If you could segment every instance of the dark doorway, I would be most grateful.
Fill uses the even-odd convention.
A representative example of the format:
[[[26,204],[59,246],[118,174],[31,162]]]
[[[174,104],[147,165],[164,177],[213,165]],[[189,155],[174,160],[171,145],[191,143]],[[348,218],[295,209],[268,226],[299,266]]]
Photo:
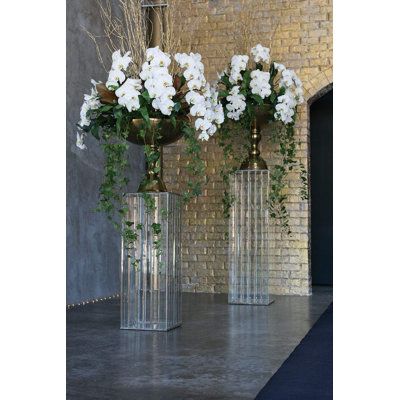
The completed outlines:
[[[332,189],[333,185],[332,156],[333,130],[333,90],[330,91],[314,102],[310,107],[311,165],[311,255],[312,281],[313,285],[332,285],[333,281],[333,237],[332,230],[333,208]]]

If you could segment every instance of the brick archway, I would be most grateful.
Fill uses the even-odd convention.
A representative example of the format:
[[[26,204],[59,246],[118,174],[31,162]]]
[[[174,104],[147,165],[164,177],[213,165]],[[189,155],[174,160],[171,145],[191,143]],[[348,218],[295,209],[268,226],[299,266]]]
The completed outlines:
[[[310,79],[303,83],[304,93],[304,97],[308,105],[310,105],[317,99],[322,96],[330,90],[332,89],[333,83],[333,72],[331,66],[315,75]]]
[[[295,71],[303,82],[305,102],[299,107],[295,131],[298,146],[296,157],[307,168],[309,160],[309,105],[331,87],[333,81],[332,66],[332,5],[330,0],[322,3],[318,0],[283,2],[278,3],[256,0],[232,0],[228,2],[205,0],[193,2],[178,0],[176,19],[188,22],[182,27],[185,39],[183,44],[202,55],[208,79],[214,80],[217,72],[223,70],[233,54],[242,54],[237,41],[238,23],[247,10],[251,9],[254,16],[249,34],[252,44],[270,45],[273,58]],[[185,291],[228,293],[228,244],[226,238],[227,222],[222,213],[222,198],[225,187],[219,174],[224,154],[214,139],[201,144],[203,157],[207,164],[206,174],[210,178],[200,197],[193,200],[182,215],[182,283]],[[271,247],[270,294],[280,294],[311,295],[311,271],[308,251],[310,247],[310,221],[308,200],[302,199],[300,192],[302,182],[297,169],[288,174],[285,191],[293,236],[287,237],[279,226],[272,226]],[[188,160],[181,141],[164,148],[164,179],[170,191],[181,192],[187,177],[186,167]],[[278,148],[270,142],[269,130],[265,129],[260,146],[261,154],[271,168],[281,160],[276,152]]]

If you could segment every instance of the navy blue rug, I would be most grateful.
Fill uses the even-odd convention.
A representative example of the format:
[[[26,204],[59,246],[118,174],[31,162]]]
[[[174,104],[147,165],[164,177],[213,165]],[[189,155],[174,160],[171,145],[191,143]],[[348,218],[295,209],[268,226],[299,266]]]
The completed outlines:
[[[296,348],[259,393],[255,400],[329,400],[333,398],[333,361],[332,357],[333,339],[333,302],[331,304]]]

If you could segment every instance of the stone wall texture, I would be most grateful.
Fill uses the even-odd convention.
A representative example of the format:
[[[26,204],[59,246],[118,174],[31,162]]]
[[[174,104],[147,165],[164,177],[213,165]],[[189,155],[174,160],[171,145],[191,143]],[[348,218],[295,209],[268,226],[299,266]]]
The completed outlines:
[[[89,135],[86,140],[87,150],[82,151],[76,147],[76,125],[78,121],[84,93],[89,93],[91,86],[90,79],[103,80],[108,76],[98,62],[95,46],[83,30],[82,25],[98,36],[103,33],[96,0],[68,0],[66,4],[67,23],[66,42],[66,95],[66,159],[67,163],[66,190],[67,194],[66,223],[66,237],[67,267],[66,271],[67,291],[66,304],[70,305],[94,299],[112,296],[120,291],[120,239],[117,233],[104,215],[95,211],[98,199],[98,188],[103,178],[103,169],[104,161],[103,152],[98,141]],[[143,149],[139,146],[131,145],[129,153],[130,171],[130,180],[129,191],[136,191],[145,167]]]
[[[217,73],[227,66],[233,54],[250,54],[243,48],[248,34],[252,45],[260,43],[271,48],[271,58],[295,70],[303,82],[306,102],[300,107],[296,127],[296,133],[299,144],[298,157],[307,167],[309,162],[309,104],[332,85],[332,0],[294,0],[290,1],[268,0],[176,0],[179,10],[175,15],[185,44],[190,45],[192,50],[202,54],[208,80],[217,79]],[[201,197],[195,199],[187,206],[183,216],[183,283],[185,291],[226,293],[228,289],[228,276],[227,261],[228,243],[225,237],[228,222],[223,218],[222,205],[223,184],[219,174],[220,166],[224,159],[215,139],[203,144],[203,154],[206,161],[209,180]],[[289,174],[287,194],[293,236],[287,236],[276,226],[272,228],[270,283],[270,293],[275,294],[294,294],[307,295],[311,293],[310,236],[310,204],[299,197],[300,179],[298,171]],[[184,153],[182,141],[164,148],[164,177],[169,190],[181,192],[187,177],[185,169],[188,160]],[[268,141],[268,132],[264,131],[261,145],[262,155],[270,167],[279,160],[274,153],[275,149]]]

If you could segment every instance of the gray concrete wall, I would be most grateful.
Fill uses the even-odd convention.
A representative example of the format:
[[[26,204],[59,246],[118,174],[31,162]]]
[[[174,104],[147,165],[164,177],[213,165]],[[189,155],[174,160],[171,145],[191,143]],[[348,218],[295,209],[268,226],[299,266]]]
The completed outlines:
[[[88,137],[86,142],[88,149],[83,151],[75,147],[76,135],[76,124],[79,119],[79,112],[84,93],[90,93],[90,79],[106,81],[107,75],[98,62],[94,45],[82,29],[82,25],[94,33],[101,33],[101,24],[96,2],[95,0],[67,0],[67,44],[66,87],[67,97],[66,101],[67,115],[66,127],[67,179],[67,305],[90,299],[111,295],[119,291],[119,269],[120,239],[103,215],[95,211],[98,197],[98,187],[101,182],[103,173],[103,155],[98,140]],[[132,145],[129,151],[130,161],[129,176],[131,181],[127,190],[135,192],[144,171],[144,156],[141,146]]]

